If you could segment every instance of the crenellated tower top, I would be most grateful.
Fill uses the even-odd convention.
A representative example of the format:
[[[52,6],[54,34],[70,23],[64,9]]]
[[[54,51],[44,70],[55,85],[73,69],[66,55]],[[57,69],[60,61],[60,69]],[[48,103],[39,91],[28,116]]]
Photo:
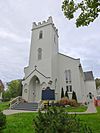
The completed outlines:
[[[58,36],[58,30],[55,26],[53,22],[53,20],[51,16],[47,19],[47,21],[38,22],[38,25],[35,21],[34,23],[33,21],[32,30],[42,27],[43,27],[47,25],[51,24]]]

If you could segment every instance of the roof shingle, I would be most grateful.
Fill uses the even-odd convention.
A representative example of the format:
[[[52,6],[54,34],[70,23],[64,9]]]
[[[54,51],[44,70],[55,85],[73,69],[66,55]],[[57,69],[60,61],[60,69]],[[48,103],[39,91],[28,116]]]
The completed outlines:
[[[88,72],[84,72],[84,80],[87,81],[94,80],[93,73],[92,71],[86,71]]]

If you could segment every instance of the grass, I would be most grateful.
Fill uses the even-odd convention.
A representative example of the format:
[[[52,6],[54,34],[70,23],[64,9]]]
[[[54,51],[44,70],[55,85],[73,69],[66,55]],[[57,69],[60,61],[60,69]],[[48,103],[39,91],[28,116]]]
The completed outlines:
[[[7,117],[7,122],[6,127],[3,131],[3,133],[36,133],[34,132],[33,123],[33,118],[35,118],[37,114],[38,113],[18,113],[20,114],[16,114],[8,116]],[[86,122],[88,126],[89,125],[92,128],[93,132],[94,133],[100,133],[100,107],[97,107],[98,113],[94,114],[93,114],[77,115],[78,119],[79,117],[82,122]],[[75,111],[78,112],[83,111],[83,113],[86,109],[87,108],[82,106],[80,107],[73,108],[69,107],[67,109],[68,111],[75,112]],[[8,107],[8,103],[3,103],[1,104],[0,105],[0,109],[2,110],[7,108]]]
[[[91,128],[93,132],[94,133],[100,133],[100,107],[97,107],[97,109],[98,113],[94,114],[78,115],[78,116],[80,119],[81,120],[86,122]]]
[[[65,109],[69,112],[84,112],[88,109],[87,108],[86,106],[82,106],[74,107],[69,106]]]
[[[0,105],[0,110],[2,111],[9,108],[9,102],[1,102]]]
[[[33,118],[36,117],[37,113],[18,113],[20,114],[16,114],[8,116],[7,117],[7,122],[6,127],[3,131],[3,133],[34,133],[33,122]]]
[[[3,133],[36,133],[34,132],[33,123],[33,118],[35,118],[37,114],[38,113],[20,113],[18,114],[7,116],[7,122],[6,127],[3,131]],[[91,114],[81,115],[77,115],[78,119],[79,117],[81,121],[87,123],[87,125],[91,127],[93,131],[93,133],[100,133],[100,107],[97,108],[98,112],[97,114]]]

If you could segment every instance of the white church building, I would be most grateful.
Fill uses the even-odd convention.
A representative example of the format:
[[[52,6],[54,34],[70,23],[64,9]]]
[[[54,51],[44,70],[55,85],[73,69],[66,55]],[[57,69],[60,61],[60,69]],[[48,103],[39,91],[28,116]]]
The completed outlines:
[[[47,21],[39,22],[37,25],[34,21],[32,28],[31,44],[30,51],[29,62],[29,66],[25,67],[24,70],[25,76],[23,82],[23,89],[22,98],[29,102],[39,102],[44,99],[42,99],[42,92],[48,87],[55,92],[55,100],[57,100],[61,99],[61,91],[63,87],[64,93],[67,89],[68,94],[70,98],[72,97],[72,93],[73,91],[76,93],[78,102],[85,102],[89,93],[94,94],[92,95],[96,96],[96,88],[94,79],[92,71],[84,72],[83,71],[80,61],[80,59],[76,59],[72,57],[70,57],[61,53],[59,53],[58,42],[58,31],[53,22],[52,17],[49,17]]]

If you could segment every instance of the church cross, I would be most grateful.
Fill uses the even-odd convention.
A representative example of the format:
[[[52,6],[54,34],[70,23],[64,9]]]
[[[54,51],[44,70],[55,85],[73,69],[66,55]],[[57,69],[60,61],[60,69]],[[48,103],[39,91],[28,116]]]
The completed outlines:
[[[35,64],[34,68],[35,66],[35,71],[37,67]]]

